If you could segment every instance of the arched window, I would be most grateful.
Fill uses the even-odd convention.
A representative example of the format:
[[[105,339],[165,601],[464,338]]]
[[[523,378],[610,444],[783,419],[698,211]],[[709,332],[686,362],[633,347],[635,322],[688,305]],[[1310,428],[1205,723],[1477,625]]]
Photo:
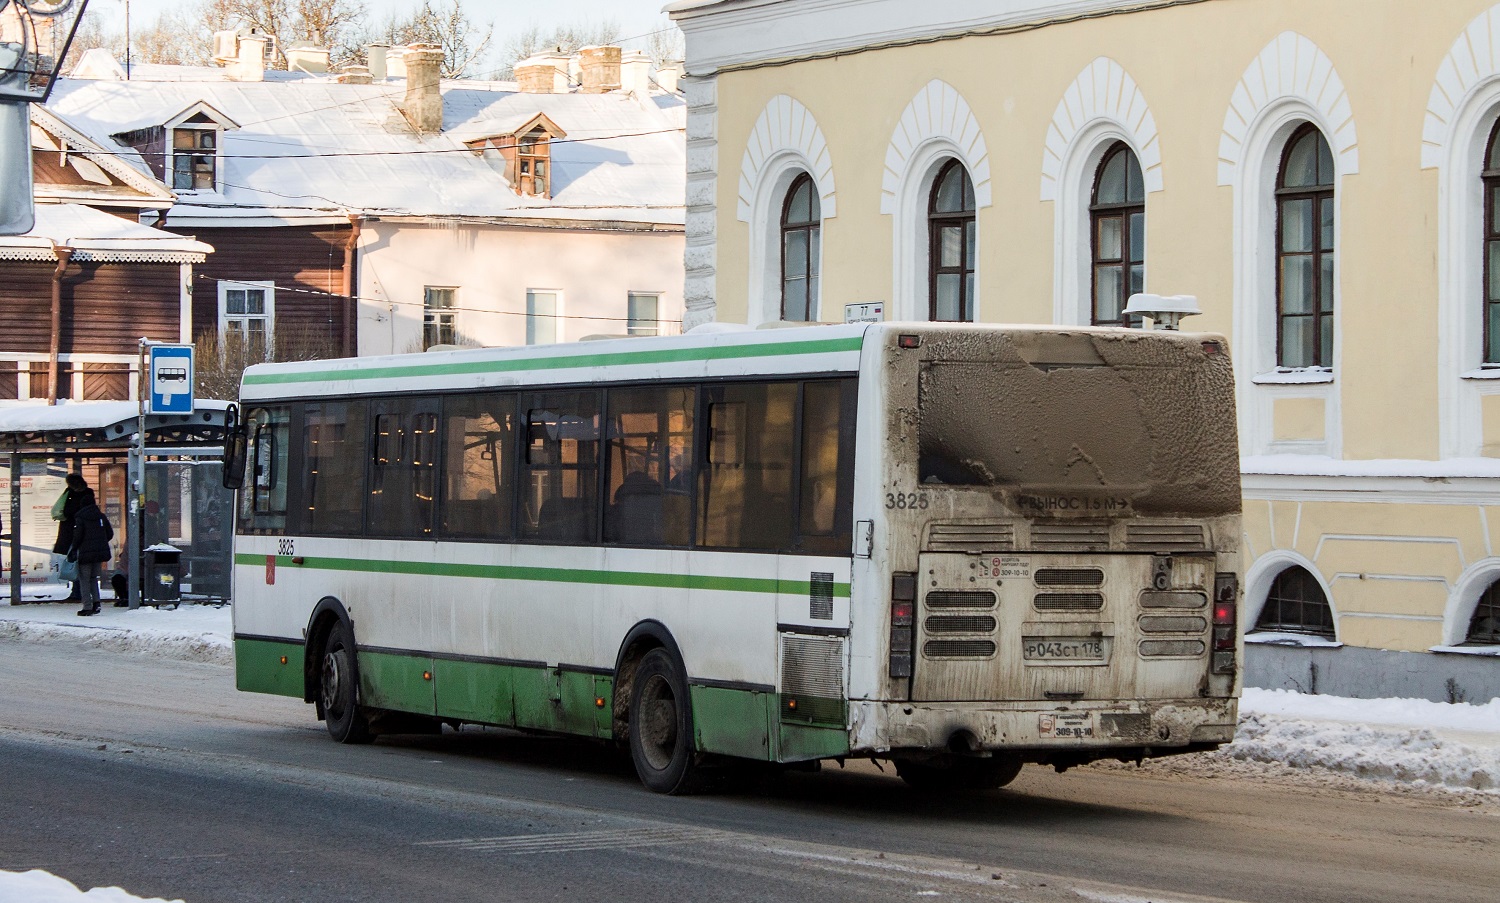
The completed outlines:
[[[1321,586],[1312,574],[1300,566],[1292,566],[1280,572],[1273,581],[1256,626],[1255,630],[1313,635],[1333,639],[1335,634],[1332,612]]]
[[[1092,324],[1140,327],[1140,318],[1123,314],[1130,295],[1144,291],[1145,191],[1141,168],[1135,153],[1123,142],[1116,142],[1106,153],[1097,171],[1091,206],[1093,283]]]
[[[976,201],[972,182],[962,162],[951,160],[942,167],[933,185],[929,207],[930,251],[930,286],[929,319],[933,321],[951,321],[968,322],[974,320],[975,259],[976,253]]]
[[[1491,133],[1487,148],[1482,178],[1484,199],[1484,293],[1483,316],[1483,364],[1500,364],[1500,122]]]
[[[1500,645],[1500,581],[1496,581],[1484,592],[1477,604],[1464,639],[1463,645],[1489,646]]]
[[[795,178],[788,190],[781,217],[782,253],[782,294],[781,319],[788,321],[809,321],[818,319],[819,303],[819,269],[821,237],[821,206],[816,186],[808,174],[804,173]]]
[[[1285,149],[1278,178],[1277,307],[1278,336],[1277,361],[1281,367],[1332,367],[1335,272],[1335,237],[1334,160],[1328,143],[1317,127],[1306,123],[1293,134]]]

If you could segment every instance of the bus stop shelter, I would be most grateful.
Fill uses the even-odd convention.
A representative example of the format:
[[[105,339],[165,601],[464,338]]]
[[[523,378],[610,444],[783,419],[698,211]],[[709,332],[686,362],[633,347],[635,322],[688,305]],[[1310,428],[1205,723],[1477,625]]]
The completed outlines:
[[[198,400],[191,414],[142,415],[135,401],[70,402],[59,405],[16,403],[0,406],[0,547],[4,551],[1,593],[13,604],[64,599],[69,588],[57,576],[58,556],[51,555],[57,527],[49,513],[70,471],[84,474],[115,531],[114,558],[101,569],[107,582],[115,574],[124,575],[131,605],[186,601],[222,604],[230,601],[234,492],[223,488],[221,462],[229,402]],[[158,586],[146,584],[152,576],[147,561],[175,563],[178,571]],[[144,442],[139,441],[144,420]]]

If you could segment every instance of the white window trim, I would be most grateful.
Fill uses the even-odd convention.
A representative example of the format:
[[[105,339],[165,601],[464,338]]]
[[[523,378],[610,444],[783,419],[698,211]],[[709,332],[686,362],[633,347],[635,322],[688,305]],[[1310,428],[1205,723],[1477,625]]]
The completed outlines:
[[[929,316],[930,238],[928,217],[931,189],[940,168],[950,159],[958,159],[965,167],[972,182],[976,200],[975,247],[983,248],[982,210],[993,204],[990,165],[985,138],[967,102],[954,87],[935,79],[920,91],[902,114],[887,150],[880,212],[893,217],[893,263],[891,319],[925,321]],[[985,271],[977,262],[973,305],[976,321],[983,320],[982,300]]]
[[[1465,641],[1468,628],[1480,599],[1488,588],[1500,578],[1500,558],[1490,557],[1476,562],[1468,567],[1451,587],[1443,619],[1443,644],[1448,647],[1457,647]],[[1482,649],[1491,647],[1474,647]]]
[[[222,187],[224,160],[223,139],[225,130],[221,125],[189,124],[179,122],[165,125],[166,165],[166,185],[178,194],[197,195],[220,191]],[[175,147],[175,137],[174,132],[180,130],[209,131],[215,132],[214,165],[214,184],[211,189],[189,188],[175,188],[175,159],[178,153]]]
[[[793,180],[802,173],[809,174],[820,199],[821,224],[837,216],[836,188],[831,157],[824,134],[810,111],[795,98],[779,94],[768,102],[749,136],[741,164],[737,218],[749,225],[749,253],[747,323],[754,325],[781,320],[781,218],[787,192]],[[819,311],[823,294],[820,281]],[[820,242],[819,274],[822,263]]]
[[[263,318],[266,322],[266,340],[269,348],[274,348],[274,335],[276,327],[275,314],[275,281],[235,280],[222,279],[218,281],[218,333],[221,338],[227,335],[227,324],[231,318],[227,311],[227,292],[236,289],[265,289],[265,311]],[[232,319],[247,319],[251,317],[237,317]]]
[[[644,290],[628,289],[626,295],[626,335],[638,335],[629,331],[632,320],[630,319],[629,302],[631,296],[648,296],[656,298],[656,321],[654,325],[656,331],[654,335],[658,336],[665,335],[662,318],[663,314],[662,307],[664,292],[657,290]]]
[[[1219,185],[1232,186],[1234,198],[1234,334],[1241,449],[1242,456],[1283,453],[1317,454],[1340,458],[1343,450],[1341,387],[1338,381],[1343,343],[1342,252],[1335,263],[1333,380],[1320,384],[1283,385],[1276,378],[1276,249],[1277,207],[1275,193],[1282,153],[1293,131],[1306,121],[1318,127],[1328,141],[1335,160],[1335,249],[1342,249],[1343,178],[1359,171],[1357,133],[1347,93],[1331,60],[1309,38],[1286,31],[1267,45],[1242,75],[1226,112],[1220,140]],[[1324,439],[1277,443],[1274,437],[1274,404],[1281,397],[1316,397],[1325,403]]]
[[[526,341],[525,328],[533,318],[530,301],[530,296],[537,294],[553,294],[557,298],[553,317],[554,327],[554,344],[560,344],[566,341],[564,326],[565,319],[565,293],[560,289],[540,287],[526,288],[526,317],[523,323],[522,345],[526,347],[536,347],[546,343],[538,343],[534,345]]]
[[[1269,596],[1269,591],[1276,577],[1289,567],[1300,566],[1313,576],[1319,585],[1329,606],[1334,626],[1334,642],[1341,643],[1341,619],[1339,610],[1330,586],[1315,564],[1304,556],[1294,551],[1277,549],[1263,555],[1246,571],[1242,630],[1246,635],[1253,634]]]
[[[1157,128],[1146,99],[1128,73],[1115,61],[1101,56],[1083,70],[1059,102],[1052,119],[1043,158],[1041,200],[1054,202],[1055,246],[1059,249],[1054,259],[1054,322],[1061,325],[1091,325],[1093,316],[1092,243],[1092,219],[1090,209],[1099,167],[1107,150],[1119,141],[1131,149],[1140,164],[1149,207],[1149,195],[1164,190],[1164,180]],[[1148,291],[1151,269],[1148,264],[1146,272]]]
[[[431,290],[447,290],[453,292],[454,307],[449,308],[430,308],[434,312],[440,314],[445,313],[452,318],[454,343],[458,343],[459,337],[459,321],[458,312],[460,286],[454,285],[432,285],[424,284],[420,341],[426,345],[426,325],[429,308],[427,304],[427,293]]]
[[[1438,170],[1438,201],[1439,451],[1442,458],[1481,457],[1484,453],[1482,406],[1485,396],[1500,394],[1500,383],[1480,368],[1483,357],[1483,197],[1480,189],[1486,143],[1500,115],[1500,51],[1488,40],[1492,28],[1500,27],[1500,5],[1478,16],[1458,38],[1436,73],[1427,108],[1423,135],[1422,168]]]

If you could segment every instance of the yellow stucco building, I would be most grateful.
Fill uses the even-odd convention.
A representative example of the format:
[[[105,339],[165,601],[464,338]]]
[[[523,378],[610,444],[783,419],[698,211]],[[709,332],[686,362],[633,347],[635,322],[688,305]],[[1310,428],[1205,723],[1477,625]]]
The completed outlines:
[[[1131,291],[1197,295],[1204,313],[1186,327],[1229,334],[1235,352],[1245,500],[1247,683],[1336,693],[1480,700],[1500,695],[1500,119],[1500,5],[1488,0],[965,0],[682,0],[669,8],[687,35],[688,156],[687,321],[843,320],[845,304],[883,301],[888,319],[1131,324],[1121,309]]]

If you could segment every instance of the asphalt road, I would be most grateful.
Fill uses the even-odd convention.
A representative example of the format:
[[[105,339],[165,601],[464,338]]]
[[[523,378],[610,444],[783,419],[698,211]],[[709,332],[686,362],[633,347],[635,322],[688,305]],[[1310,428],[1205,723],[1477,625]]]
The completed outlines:
[[[348,748],[330,742],[308,706],[289,699],[236,693],[229,668],[90,649],[74,643],[33,644],[0,639],[0,870],[44,869],[85,887],[119,885],[136,895],[211,901],[896,900],[921,898],[1032,901],[1481,901],[1493,903],[1500,878],[1500,806],[1468,808],[1447,797],[1360,792],[1255,779],[1158,776],[1118,770],[1077,769],[1061,776],[1032,766],[1007,790],[957,799],[924,797],[867,764],[783,776],[751,788],[728,788],[686,799],[646,793],[620,754],[585,742],[475,729]]]

